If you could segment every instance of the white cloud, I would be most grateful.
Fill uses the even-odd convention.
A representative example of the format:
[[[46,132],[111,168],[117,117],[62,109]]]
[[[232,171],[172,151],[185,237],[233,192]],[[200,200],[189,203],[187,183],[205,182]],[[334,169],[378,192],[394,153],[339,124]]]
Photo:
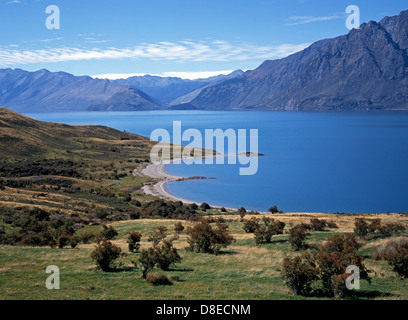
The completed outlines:
[[[212,71],[190,72],[165,72],[161,74],[148,74],[152,76],[169,77],[176,77],[184,79],[189,79],[191,80],[208,78],[213,76],[222,75],[227,75],[233,72],[235,70],[224,70],[220,71]],[[120,79],[125,79],[136,76],[143,76],[148,75],[145,73],[130,73],[126,74],[104,74],[91,76],[94,78],[115,80]]]
[[[195,62],[210,61],[232,61],[256,59],[274,59],[284,57],[301,50],[310,45],[308,43],[296,44],[283,44],[275,46],[260,46],[252,44],[232,44],[224,41],[202,42],[185,41],[172,43],[168,42],[150,43],[140,44],[134,47],[124,48],[118,48],[114,47],[106,48],[97,48],[87,49],[70,47],[39,49],[35,50],[9,49],[0,49],[0,66],[12,66],[25,64],[44,63],[52,63],[74,61],[124,59],[174,60],[180,62],[191,61]]]
[[[310,23],[324,21],[328,21],[336,19],[344,18],[346,14],[342,13],[335,14],[335,15],[316,17],[312,16],[298,16],[290,17],[288,20],[293,22],[289,22],[285,24],[288,26],[291,26]]]

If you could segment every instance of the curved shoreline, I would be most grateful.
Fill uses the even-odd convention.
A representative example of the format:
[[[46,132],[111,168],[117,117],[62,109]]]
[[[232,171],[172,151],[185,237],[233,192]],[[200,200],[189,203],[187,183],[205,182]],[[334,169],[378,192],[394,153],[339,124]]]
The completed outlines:
[[[169,174],[165,169],[168,164],[162,163],[150,163],[145,166],[140,167],[134,170],[133,175],[138,176],[142,176],[151,178],[160,181],[155,181],[145,184],[142,188],[145,194],[173,201],[182,201],[183,203],[190,204],[195,203],[191,201],[177,196],[172,194],[167,190],[166,185],[168,182],[184,180],[189,178]]]
[[[166,184],[170,182],[195,179],[208,179],[204,177],[195,177],[191,178],[187,177],[177,176],[170,174],[166,171],[166,166],[172,162],[171,160],[169,163],[149,163],[149,164],[140,166],[133,171],[133,175],[138,176],[147,177],[156,180],[145,184],[142,189],[145,194],[173,201],[181,201],[186,204],[198,203],[193,201],[179,197],[170,193],[166,188]],[[213,207],[217,208],[221,208],[221,206],[209,204]],[[229,208],[225,207],[226,209],[235,210],[237,209]]]

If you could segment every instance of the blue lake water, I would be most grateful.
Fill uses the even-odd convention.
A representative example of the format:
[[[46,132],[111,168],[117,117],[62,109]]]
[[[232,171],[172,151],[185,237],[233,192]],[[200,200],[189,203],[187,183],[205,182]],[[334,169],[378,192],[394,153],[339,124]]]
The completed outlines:
[[[408,212],[408,112],[228,112],[176,111],[156,111],[152,112],[115,112],[49,113],[27,114],[35,119],[72,124],[93,124],[104,125],[149,137],[153,129],[162,128],[172,132],[173,121],[182,121],[182,129],[195,128],[201,131],[205,129],[259,129],[259,152],[266,156],[259,157],[259,168],[257,174],[252,176],[239,176],[239,165],[200,165],[172,164],[167,167],[168,172],[180,176],[203,176],[217,178],[205,180],[194,180],[168,183],[167,188],[171,193],[190,200],[236,208],[242,206],[248,209],[265,211],[275,203],[279,209],[288,212],[296,211],[309,212]]]

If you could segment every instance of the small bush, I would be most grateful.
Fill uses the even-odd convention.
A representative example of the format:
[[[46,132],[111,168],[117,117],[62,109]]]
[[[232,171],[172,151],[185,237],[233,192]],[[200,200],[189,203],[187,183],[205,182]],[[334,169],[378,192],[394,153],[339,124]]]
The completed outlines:
[[[167,228],[163,226],[159,226],[156,231],[149,236],[148,241],[149,241],[153,242],[153,246],[155,246],[159,244],[162,240],[166,238],[167,234],[166,235],[167,229]]]
[[[146,277],[146,282],[150,285],[154,286],[165,285],[172,285],[173,283],[170,277],[164,274],[158,274],[160,275],[154,274],[148,274]]]
[[[254,233],[255,237],[255,240],[257,244],[261,244],[270,243],[271,241],[272,236],[282,234],[285,226],[285,223],[284,223],[280,221],[275,221],[272,219],[262,218],[264,224],[259,226],[255,231]]]
[[[109,241],[105,240],[104,240],[96,246],[95,250],[91,253],[91,257],[96,263],[99,268],[104,271],[110,271],[112,268],[112,264],[121,254],[121,248],[118,247],[114,245]]]
[[[157,262],[157,252],[153,249],[155,248],[150,248],[146,249],[142,249],[138,261],[141,264],[142,268],[142,278],[146,278],[146,277],[150,271],[154,268]],[[134,264],[137,265],[137,262],[133,261]]]
[[[175,225],[175,231],[178,235],[179,234],[183,232],[185,228],[181,222],[177,222]]]
[[[383,225],[380,219],[373,219],[368,222],[361,218],[357,218],[355,224],[354,233],[358,236],[366,239],[381,238],[392,237],[390,236],[396,235],[402,231],[406,230],[406,226],[402,224],[398,223],[390,223]]]
[[[136,211],[132,212],[129,214],[130,221],[131,220],[136,220],[140,218],[140,213]]]
[[[354,234],[346,233],[347,234],[335,235],[331,237],[325,242],[321,248],[321,250],[328,253],[337,252],[348,252],[346,253],[357,251],[361,246],[361,245],[357,240],[356,236]]]
[[[81,234],[79,238],[79,242],[80,241],[85,244],[87,244],[94,241],[96,237],[97,236],[93,233],[86,232],[82,234]]]
[[[259,220],[258,218],[252,217],[251,219],[245,220],[244,221],[243,230],[247,233],[253,233],[260,227]]]
[[[273,214],[279,213],[279,211],[276,205],[274,205],[274,206],[268,209],[268,211],[272,213]]]
[[[217,228],[212,228],[210,224],[206,221],[202,221],[191,227],[190,226],[187,230],[189,236],[188,239],[189,246],[188,249],[192,251],[206,253],[211,253],[218,254],[221,248],[224,248],[231,244],[234,240],[232,236],[229,234],[227,225],[222,223],[217,222]]]
[[[170,266],[181,262],[181,258],[178,253],[176,249],[173,245],[172,241],[164,240],[161,245],[154,248],[157,254],[156,257],[156,263],[159,268],[163,270],[169,270]]]
[[[337,229],[339,228],[337,224],[332,220],[331,220],[327,222],[327,227],[333,229]]]
[[[69,245],[71,238],[71,234],[70,236],[66,231],[62,232],[60,236],[59,236],[57,240],[57,244],[59,248],[62,248],[68,245]]]
[[[346,284],[346,280],[349,276],[350,275],[344,273],[344,274],[333,275],[331,278],[331,290],[335,298],[343,298],[349,295],[351,291],[347,289]]]
[[[299,295],[307,295],[311,294],[311,286],[313,281],[317,279],[317,272],[315,263],[312,255],[306,252],[306,253],[291,259],[286,257],[283,262],[282,271],[282,276],[289,288],[294,294]]]
[[[355,221],[355,225],[354,232],[357,236],[361,237],[365,237],[368,233],[368,229],[369,230],[367,222],[365,220],[361,218],[357,218]]]
[[[128,247],[130,252],[137,252],[140,248],[140,243],[142,235],[140,232],[132,232],[128,235],[127,244],[128,242]]]
[[[300,224],[300,225],[295,226],[289,230],[289,241],[292,248],[296,251],[304,249],[307,247],[305,242],[307,237],[311,235],[308,231],[307,233],[308,227],[308,226],[304,224]]]
[[[344,234],[331,237],[312,254],[307,252],[292,259],[285,258],[282,268],[282,275],[290,289],[296,294],[308,295],[313,293],[312,288],[318,293],[327,296],[343,297],[351,293],[345,286],[345,280],[350,275],[345,273],[348,266],[353,265],[359,267],[360,279],[366,280],[370,282],[370,278],[368,272],[363,263],[363,257],[357,254],[357,250],[360,246],[357,241],[356,236],[352,234]]]
[[[107,227],[106,225],[103,225],[103,229],[99,236],[103,240],[111,240],[115,238],[118,234],[118,232],[111,226]]]
[[[240,207],[237,212],[240,214],[245,213],[247,213],[247,211],[244,207]]]
[[[320,220],[316,218],[312,218],[314,219],[311,219],[311,226],[312,230],[317,231],[324,231],[324,229],[327,225],[327,222],[324,220]]]
[[[72,236],[70,240],[70,244],[71,248],[74,248],[72,249],[76,248],[79,242],[79,238],[76,236]]]
[[[142,268],[142,277],[145,278],[151,270],[153,270],[156,266],[163,270],[169,270],[170,266],[181,262],[181,258],[178,253],[176,249],[173,245],[172,241],[168,240],[164,240],[161,244],[147,249],[143,249],[140,254],[138,261],[133,261],[134,265],[140,264]]]
[[[204,203],[201,204],[200,207],[201,210],[204,211],[211,209],[210,205],[204,202]]]

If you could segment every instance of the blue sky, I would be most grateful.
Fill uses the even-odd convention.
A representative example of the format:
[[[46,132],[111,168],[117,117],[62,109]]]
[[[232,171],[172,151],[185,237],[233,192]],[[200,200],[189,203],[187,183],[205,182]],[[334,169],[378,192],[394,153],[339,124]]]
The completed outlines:
[[[345,10],[348,5],[357,5],[360,9],[362,23],[371,20],[379,21],[385,16],[392,16],[408,8],[407,0],[360,0],[337,1],[306,0],[111,0],[0,0],[0,68],[20,68],[32,71],[44,68],[54,71],[65,71],[77,75],[124,74],[145,74],[176,75],[183,71],[187,78],[189,73],[199,75],[203,72],[256,68],[264,60],[284,57],[303,48],[317,40],[343,35],[348,32],[345,25]],[[45,10],[48,5],[57,5],[60,10],[60,30],[48,30],[44,24],[47,17]]]

